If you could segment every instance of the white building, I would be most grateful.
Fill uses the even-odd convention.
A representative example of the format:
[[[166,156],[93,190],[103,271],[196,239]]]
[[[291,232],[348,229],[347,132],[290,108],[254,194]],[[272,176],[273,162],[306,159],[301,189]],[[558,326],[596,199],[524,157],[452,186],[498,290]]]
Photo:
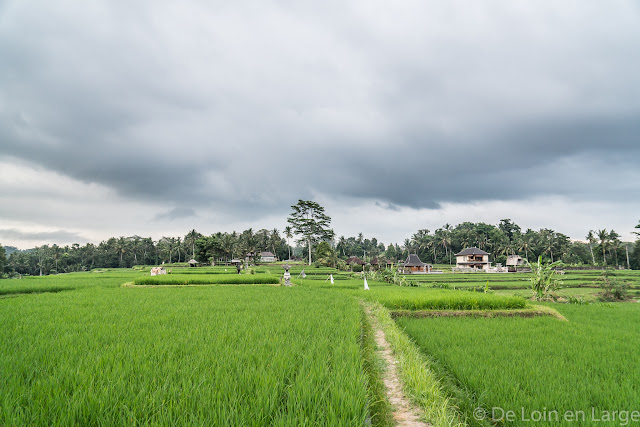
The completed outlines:
[[[277,259],[276,255],[270,252],[260,252],[260,262],[273,262],[277,261]]]
[[[489,271],[491,267],[491,263],[489,261],[489,256],[490,254],[476,247],[467,248],[456,254],[456,269],[464,271],[475,271],[482,270]]]

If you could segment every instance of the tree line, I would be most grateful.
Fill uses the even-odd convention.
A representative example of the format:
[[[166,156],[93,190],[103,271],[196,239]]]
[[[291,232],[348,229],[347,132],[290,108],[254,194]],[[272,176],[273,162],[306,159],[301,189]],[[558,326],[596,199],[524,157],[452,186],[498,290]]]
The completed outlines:
[[[417,254],[423,262],[455,265],[455,254],[469,247],[476,247],[492,254],[492,262],[506,264],[507,256],[518,254],[527,259],[537,259],[539,255],[547,262],[561,261],[566,264],[577,265],[616,266],[620,265],[639,268],[640,246],[622,242],[618,233],[613,230],[591,230],[585,238],[587,242],[571,241],[568,236],[548,228],[537,230],[528,229],[524,230],[509,219],[502,219],[498,225],[466,222],[453,226],[446,224],[432,232],[427,229],[421,229],[405,240],[402,245],[393,244],[386,247],[375,238],[367,239],[361,233],[356,237],[339,237],[336,244],[336,250],[341,257],[354,256],[368,259],[381,256],[387,259],[404,259],[411,253]],[[629,257],[627,266],[627,252]]]
[[[233,258],[244,257],[246,253],[258,254],[262,251],[270,251],[282,259],[288,258],[289,249],[285,240],[276,229],[254,231],[250,229],[240,232],[225,233],[219,232],[206,237],[195,229],[180,237],[165,237],[155,240],[150,237],[133,236],[112,237],[98,244],[87,243],[83,246],[76,244],[62,246],[54,245],[45,245],[22,251],[13,249],[7,258],[5,249],[0,246],[0,270],[3,274],[28,275],[39,275],[85,271],[97,268],[128,268],[138,265],[159,265],[165,263],[183,263],[195,258],[200,264],[209,264],[216,261],[229,261]]]
[[[255,232],[252,228],[239,232],[219,232],[206,236],[193,229],[182,237],[163,237],[155,241],[149,236],[112,237],[98,244],[46,245],[22,251],[11,248],[9,256],[0,244],[0,275],[39,275],[83,271],[99,268],[129,268],[135,265],[158,265],[164,263],[186,262],[193,258],[201,264],[208,264],[252,257],[257,262],[260,252],[271,252],[281,259],[306,258],[310,246],[312,261],[320,264],[337,266],[350,256],[357,256],[368,262],[377,256],[394,261],[403,260],[411,253],[415,253],[426,263],[455,265],[455,254],[465,248],[474,246],[491,253],[493,262],[506,264],[507,255],[516,254],[532,260],[541,255],[546,262],[560,261],[572,265],[622,266],[640,269],[640,231],[634,233],[639,236],[634,244],[622,242],[618,233],[613,230],[590,230],[585,237],[585,242],[571,241],[568,236],[550,229],[524,230],[509,219],[502,219],[498,225],[466,222],[454,226],[446,224],[436,230],[420,229],[401,244],[393,243],[386,246],[376,238],[365,238],[361,232],[356,236],[335,238],[333,233],[325,233],[325,239],[315,239],[310,245],[308,235],[298,234],[292,226],[285,227],[283,231],[261,229]]]

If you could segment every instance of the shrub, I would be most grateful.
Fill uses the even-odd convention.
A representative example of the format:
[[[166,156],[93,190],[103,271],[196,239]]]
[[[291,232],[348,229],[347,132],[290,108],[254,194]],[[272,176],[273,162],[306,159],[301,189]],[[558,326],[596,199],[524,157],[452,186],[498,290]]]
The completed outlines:
[[[539,301],[549,299],[552,291],[556,290],[562,283],[560,280],[553,278],[556,273],[557,272],[553,269],[560,264],[560,260],[550,264],[542,264],[542,256],[539,255],[538,262],[533,264],[527,263],[532,270],[532,276],[530,279],[534,299]]]
[[[595,281],[600,282],[600,286],[603,290],[599,297],[600,301],[612,302],[625,300],[628,298],[627,291],[629,287],[626,282],[622,282],[616,279],[616,273],[612,271],[603,271],[602,275]]]

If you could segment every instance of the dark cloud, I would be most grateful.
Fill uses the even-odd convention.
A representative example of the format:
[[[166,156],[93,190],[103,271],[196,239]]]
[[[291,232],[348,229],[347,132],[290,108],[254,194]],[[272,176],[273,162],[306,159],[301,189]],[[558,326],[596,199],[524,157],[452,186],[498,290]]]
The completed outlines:
[[[379,206],[395,211],[400,206],[436,209],[443,203],[522,199],[548,194],[616,200],[630,195],[611,186],[637,169],[636,159],[640,157],[640,60],[636,52],[640,21],[634,1],[584,6],[547,2],[512,2],[502,5],[426,2],[419,11],[385,4],[350,2],[350,7],[331,3],[322,8],[284,2],[237,8],[186,3],[154,2],[125,7],[81,5],[67,11],[46,4],[30,8],[16,1],[5,3],[6,22],[0,30],[0,96],[7,101],[0,109],[0,154],[26,160],[83,181],[104,184],[128,198],[166,203],[177,208],[156,216],[157,221],[193,216],[202,207],[218,209],[235,218],[256,218],[289,210],[290,201],[320,193],[335,197],[379,200]]]
[[[52,243],[56,243],[83,242],[88,240],[78,233],[61,230],[46,232],[28,232],[13,228],[9,229],[0,229],[0,238],[12,240],[39,241],[48,241]]]
[[[390,203],[381,203],[377,201],[376,200],[375,205],[384,209],[397,212],[398,211],[400,211],[400,208],[397,206]]]
[[[171,210],[157,215],[153,218],[157,221],[169,220],[170,221],[178,219],[182,219],[196,216],[195,210],[191,208],[175,208]]]

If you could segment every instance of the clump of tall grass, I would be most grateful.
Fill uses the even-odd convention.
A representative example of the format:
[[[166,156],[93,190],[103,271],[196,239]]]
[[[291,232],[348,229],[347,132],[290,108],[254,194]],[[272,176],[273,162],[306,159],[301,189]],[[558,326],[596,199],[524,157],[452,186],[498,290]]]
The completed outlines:
[[[165,275],[140,277],[134,280],[134,285],[194,285],[217,284],[276,284],[280,282],[280,277],[275,275],[246,275],[231,274],[227,275],[212,275],[198,276],[190,275],[186,277],[180,277],[180,275]]]
[[[399,286],[417,287],[418,283],[415,281],[400,273],[399,269],[395,264],[390,267],[378,270],[370,270],[364,273],[366,277],[370,280],[376,280]]]
[[[438,289],[389,288],[379,289],[372,287],[370,292],[362,297],[369,299],[376,300],[391,310],[469,310],[520,309],[526,307],[526,302],[522,297],[517,297],[471,292],[464,292],[452,290]]]

